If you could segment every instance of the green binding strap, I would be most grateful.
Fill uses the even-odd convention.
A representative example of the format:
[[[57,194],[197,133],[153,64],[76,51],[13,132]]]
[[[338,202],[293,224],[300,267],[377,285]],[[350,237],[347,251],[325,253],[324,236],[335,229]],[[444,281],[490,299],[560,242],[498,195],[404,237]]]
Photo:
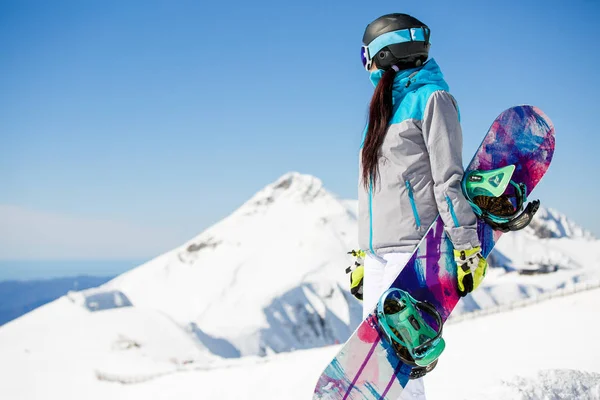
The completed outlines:
[[[466,189],[470,198],[472,198],[479,195],[491,197],[499,197],[504,193],[510,183],[513,174],[515,169],[515,165],[507,165],[509,166],[489,171],[474,171],[467,176],[466,183]]]
[[[527,186],[523,183],[517,183],[512,180],[515,168],[513,164],[508,166],[489,171],[475,170],[466,172],[461,183],[463,193],[476,215],[483,220],[495,230],[504,232],[520,230],[527,226],[539,208],[539,199],[524,206],[527,201]],[[514,194],[505,194],[509,185],[513,187]],[[509,199],[513,198],[516,205]]]
[[[418,366],[427,366],[434,362],[441,354],[445,347],[445,341],[441,336],[443,323],[440,315],[435,308],[428,303],[416,301],[409,293],[397,288],[389,288],[381,297],[377,307],[377,316],[381,327],[390,341],[394,342],[406,348]],[[424,321],[419,311],[426,312],[435,319],[438,326],[438,331],[435,330]],[[394,303],[393,311],[386,312],[386,305],[391,299]],[[400,335],[395,334],[392,328]]]

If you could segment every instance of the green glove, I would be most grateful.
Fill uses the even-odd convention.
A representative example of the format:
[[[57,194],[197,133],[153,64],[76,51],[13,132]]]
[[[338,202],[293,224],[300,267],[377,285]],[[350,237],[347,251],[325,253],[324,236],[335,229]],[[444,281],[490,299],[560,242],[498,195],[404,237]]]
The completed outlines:
[[[481,247],[478,246],[468,250],[454,250],[454,255],[457,268],[458,290],[459,296],[463,297],[477,288],[484,279],[488,265],[486,260],[481,253]]]

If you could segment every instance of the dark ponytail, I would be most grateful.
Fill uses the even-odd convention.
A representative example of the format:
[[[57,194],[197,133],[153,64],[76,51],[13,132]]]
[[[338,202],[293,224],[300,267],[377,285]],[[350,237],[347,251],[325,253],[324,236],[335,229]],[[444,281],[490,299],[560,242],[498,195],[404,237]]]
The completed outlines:
[[[388,125],[393,113],[393,100],[392,91],[394,79],[396,75],[395,69],[390,68],[384,72],[376,87],[370,103],[369,118],[369,123],[362,150],[362,178],[364,186],[368,189],[370,182],[375,187],[379,172],[378,164],[379,152],[387,131]]]

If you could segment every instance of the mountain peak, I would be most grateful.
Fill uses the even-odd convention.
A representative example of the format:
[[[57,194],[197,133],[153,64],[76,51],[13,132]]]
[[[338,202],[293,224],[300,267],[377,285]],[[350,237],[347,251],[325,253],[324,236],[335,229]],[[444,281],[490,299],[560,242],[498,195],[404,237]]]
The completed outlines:
[[[549,238],[562,238],[581,239],[591,241],[597,240],[593,234],[576,223],[565,215],[554,209],[547,207],[540,207],[529,227],[537,237],[544,239]]]
[[[290,190],[298,192],[310,192],[319,191],[322,187],[322,181],[317,177],[307,174],[302,174],[298,172],[288,172],[279,178],[269,186],[278,191],[286,190]]]
[[[315,199],[323,196],[327,193],[323,187],[322,181],[318,178],[307,174],[302,174],[298,172],[288,172],[272,183],[266,186],[252,197],[247,203],[248,205],[259,206],[269,205],[277,200],[284,199],[302,203],[308,203]]]

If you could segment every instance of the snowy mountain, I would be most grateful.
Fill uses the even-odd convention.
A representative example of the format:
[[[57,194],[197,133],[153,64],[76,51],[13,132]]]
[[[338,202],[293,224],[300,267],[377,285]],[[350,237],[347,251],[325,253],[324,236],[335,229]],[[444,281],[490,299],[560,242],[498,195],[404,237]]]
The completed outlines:
[[[183,325],[188,324],[198,333],[198,338],[215,354],[226,357],[264,354],[325,345],[345,341],[361,318],[360,304],[347,292],[347,278],[344,271],[349,262],[346,252],[355,247],[356,218],[347,208],[345,203],[324,189],[320,179],[291,172],[264,188],[229,216],[178,248],[134,270],[122,275],[103,287],[123,291],[135,305],[159,310],[169,315]]]
[[[357,200],[340,199],[326,190],[318,178],[290,172],[264,188],[226,218],[180,246],[99,287],[70,294],[0,328],[0,343],[21,343],[13,349],[0,348],[5,360],[19,360],[33,350],[38,360],[60,358],[66,372],[55,380],[64,381],[77,365],[89,372],[87,383],[96,380],[141,381],[183,370],[208,369],[244,357],[250,363],[270,354],[343,343],[361,320],[361,304],[348,293],[348,278],[344,270],[352,262],[346,251],[356,248]],[[556,211],[541,209],[530,228],[504,235],[490,259],[492,266],[482,286],[460,303],[453,316],[508,303],[600,277],[600,245],[593,236]],[[523,269],[552,264],[557,271],[543,274],[522,274]]]
[[[582,239],[592,241],[596,239],[590,231],[586,230],[579,226],[573,221],[557,211],[550,208],[542,208],[537,213],[535,218],[530,224],[528,228],[538,237],[543,239],[554,238],[559,238]]]
[[[209,366],[219,358],[211,354],[197,342],[193,336],[175,323],[167,316],[155,310],[129,306],[127,298],[121,293],[116,292],[87,297],[78,292],[72,292],[0,327],[0,389],[3,399],[33,399],[61,398],[72,395],[87,397],[88,389],[100,380],[115,375],[154,377],[177,371],[191,364]]]

